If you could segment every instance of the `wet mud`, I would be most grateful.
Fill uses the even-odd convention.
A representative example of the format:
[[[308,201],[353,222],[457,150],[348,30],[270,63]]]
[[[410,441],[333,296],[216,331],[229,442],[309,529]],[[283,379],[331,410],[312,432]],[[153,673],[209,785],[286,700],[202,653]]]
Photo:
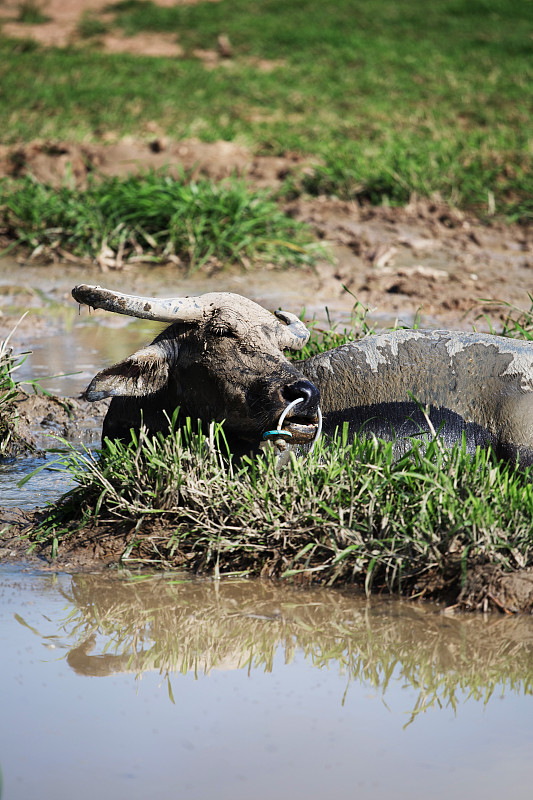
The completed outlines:
[[[21,390],[15,399],[17,412],[16,428],[19,453],[28,452],[37,453],[51,447],[51,436],[60,438],[72,443],[95,444],[100,442],[102,424],[108,404],[107,402],[99,403],[96,407],[81,398],[67,398],[37,394],[29,394]]]
[[[496,324],[506,302],[529,309],[533,280],[533,226],[509,224],[492,217],[483,221],[434,199],[414,198],[405,208],[374,207],[327,197],[296,199],[285,204],[287,213],[309,224],[331,257],[320,262],[315,270],[301,271],[297,283],[306,285],[300,306],[316,298],[348,314],[355,298],[387,319],[398,317],[408,325],[416,315],[435,326],[470,328],[477,318],[480,330],[488,326],[481,314],[488,313]],[[0,148],[0,175],[29,175],[58,187],[68,177],[83,189],[90,175],[123,176],[163,168],[178,176],[185,170],[217,180],[237,173],[256,187],[278,188],[289,174],[296,179],[311,165],[299,157],[258,157],[245,147],[228,142],[203,143],[196,140],[174,142],[166,139],[138,140],[129,138],[108,144],[78,144],[66,142],[35,142],[20,146]],[[136,271],[110,257],[92,265],[112,275],[115,270],[125,268],[129,275]],[[175,264],[167,265],[168,286],[183,281],[186,275]],[[270,281],[281,284],[290,293],[289,284],[296,282],[274,271]],[[76,260],[66,252],[45,254],[49,260],[58,258],[68,265]],[[206,276],[212,284],[227,280],[224,271]]]

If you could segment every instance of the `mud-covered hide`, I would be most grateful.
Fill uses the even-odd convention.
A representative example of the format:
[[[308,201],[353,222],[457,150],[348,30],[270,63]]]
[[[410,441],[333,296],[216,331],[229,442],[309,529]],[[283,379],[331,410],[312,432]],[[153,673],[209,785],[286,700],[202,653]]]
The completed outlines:
[[[533,343],[485,334],[435,330],[401,330],[371,336],[310,358],[302,364],[303,373],[320,389],[325,433],[330,434],[347,422],[352,436],[362,433],[396,440],[400,451],[405,437],[426,436],[437,430],[444,444],[451,446],[465,435],[468,451],[490,444],[499,457],[513,461],[518,457],[522,465],[533,464]]]

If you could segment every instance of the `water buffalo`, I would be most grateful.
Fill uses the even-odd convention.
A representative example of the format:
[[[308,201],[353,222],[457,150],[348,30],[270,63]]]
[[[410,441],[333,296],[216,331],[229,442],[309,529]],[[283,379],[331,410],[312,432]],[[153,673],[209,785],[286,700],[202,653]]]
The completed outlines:
[[[295,315],[284,312],[272,314],[248,299],[231,293],[209,293],[198,297],[161,299],[131,297],[97,287],[79,286],[72,291],[75,299],[90,306],[144,318],[172,323],[151,344],[96,375],[84,394],[90,400],[113,397],[103,425],[103,438],[127,438],[131,428],[138,429],[142,420],[151,433],[168,430],[168,420],[179,405],[181,415],[208,422],[225,420],[225,431],[232,449],[236,452],[253,450],[266,431],[274,429],[282,414],[291,406],[283,425],[294,443],[311,442],[316,434],[319,415],[319,390],[283,353],[284,349],[300,350],[309,339],[309,331]]]
[[[297,317],[284,311],[272,314],[246,298],[230,293],[211,293],[196,297],[166,299],[131,297],[97,287],[78,286],[72,292],[78,302],[120,313],[173,323],[148,346],[97,374],[85,392],[89,401],[113,396],[103,427],[103,437],[124,438],[143,421],[151,432],[168,430],[168,419],[179,405],[182,414],[205,421],[224,420],[231,447],[243,451],[257,448],[264,435],[282,426],[294,443],[308,443],[314,439],[322,409],[324,433],[329,434],[347,421],[351,435],[364,432],[400,442],[411,436],[425,436],[437,429],[448,446],[465,436],[469,452],[490,444],[499,457],[533,464],[533,344],[486,334],[431,330],[403,330],[373,335],[293,364],[283,353],[284,349],[300,350],[308,340],[309,332]]]

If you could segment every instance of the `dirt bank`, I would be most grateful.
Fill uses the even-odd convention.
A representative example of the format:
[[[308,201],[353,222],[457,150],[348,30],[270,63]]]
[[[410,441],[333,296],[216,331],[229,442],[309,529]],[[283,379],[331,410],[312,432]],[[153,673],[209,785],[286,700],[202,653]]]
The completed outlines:
[[[50,439],[51,434],[73,443],[82,442],[86,445],[100,442],[102,423],[109,402],[92,404],[82,399],[56,397],[42,394],[29,394],[23,391],[19,391],[16,401],[17,417],[15,421],[15,428],[17,436],[15,444],[18,450],[24,452],[37,452],[50,448],[53,443]]]
[[[298,218],[307,221],[321,238],[331,243],[336,262],[331,271],[325,270],[324,279],[330,282],[332,293],[344,291],[344,286],[364,304],[389,314],[400,315],[419,311],[446,326],[471,328],[472,322],[483,312],[498,314],[499,303],[486,304],[484,300],[504,301],[529,309],[530,302],[528,294],[533,289],[533,229],[496,221],[485,224],[471,216],[437,201],[415,198],[404,208],[362,206],[325,197],[311,200],[297,200],[288,210]]]
[[[191,570],[194,574],[199,552],[174,549],[171,556],[164,551],[171,531],[160,522],[137,525],[110,526],[103,522],[83,528],[62,539],[57,556],[52,558],[52,542],[38,543],[29,556],[27,537],[32,534],[43,515],[42,511],[27,512],[19,509],[4,509],[0,508],[0,561],[26,562],[41,569],[70,572],[97,571],[103,568],[114,568],[120,564],[128,568],[154,570],[154,551],[160,554],[158,566],[168,569]],[[430,574],[404,581],[402,596],[415,600],[426,599],[439,602],[448,610],[461,611],[503,612],[508,614],[533,612],[533,568],[509,572],[490,564],[477,564],[468,569],[464,579],[461,563],[449,562],[443,575]],[[277,579],[283,570],[283,558],[274,542],[271,551],[261,555],[265,565],[260,576],[265,579]],[[312,573],[298,577],[299,584],[310,585],[315,581]],[[364,591],[364,576],[352,585],[355,590]],[[374,593],[387,594],[387,588],[377,583],[373,588]]]
[[[354,301],[346,289],[360,301],[389,319],[399,316],[408,321],[418,312],[422,313],[425,325],[468,328],[482,312],[492,313],[494,322],[498,317],[498,304],[486,305],[487,299],[529,308],[529,293],[533,291],[533,227],[507,224],[495,219],[485,222],[436,200],[414,198],[405,208],[373,207],[326,197],[296,199],[286,204],[286,212],[307,223],[327,246],[332,261],[324,260],[303,279],[314,293],[349,308]],[[298,156],[280,157],[256,156],[244,147],[228,142],[203,143],[193,140],[178,142],[156,139],[150,142],[129,139],[107,144],[74,144],[66,142],[34,142],[23,146],[0,148],[0,176],[31,174],[39,180],[59,186],[69,176],[82,189],[90,175],[121,176],[163,168],[178,177],[183,169],[218,180],[235,173],[241,175],[255,187],[278,188],[287,175],[299,175],[311,166]],[[110,257],[99,265],[103,271],[129,268]],[[184,276],[175,265],[169,264],[169,285]],[[480,329],[487,328],[483,320],[477,324]],[[73,259],[63,254],[71,264]]]

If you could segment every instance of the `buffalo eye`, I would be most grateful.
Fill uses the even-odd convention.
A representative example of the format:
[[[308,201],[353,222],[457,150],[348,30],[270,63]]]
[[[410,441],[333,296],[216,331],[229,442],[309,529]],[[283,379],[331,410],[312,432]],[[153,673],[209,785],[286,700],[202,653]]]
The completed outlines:
[[[213,320],[210,324],[208,329],[210,334],[216,337],[233,337],[236,335],[234,329],[224,321]]]

